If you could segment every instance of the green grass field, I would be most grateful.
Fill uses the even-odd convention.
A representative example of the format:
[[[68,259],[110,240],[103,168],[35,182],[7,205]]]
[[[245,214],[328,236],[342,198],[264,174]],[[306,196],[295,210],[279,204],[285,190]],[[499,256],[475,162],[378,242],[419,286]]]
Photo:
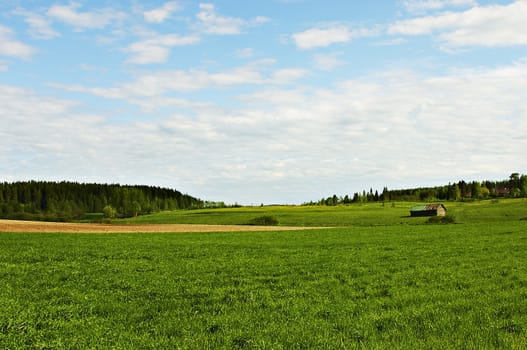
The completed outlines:
[[[406,224],[423,224],[428,218],[419,218],[409,217],[409,209],[417,203],[401,202],[387,202],[383,203],[371,203],[329,207],[319,206],[273,206],[214,209],[170,211],[121,220],[114,220],[118,223],[155,223],[188,224],[232,224],[243,225],[258,217],[265,216],[271,216],[277,218],[281,226],[337,227],[362,226],[380,226]],[[474,223],[516,220],[522,219],[527,220],[527,199],[502,199],[498,201],[452,202],[446,202],[447,214],[455,216],[457,223]]]
[[[242,223],[262,214],[278,217],[281,225],[348,226],[339,228],[284,232],[162,234],[0,234],[0,349],[314,349],[527,349],[527,200],[503,200],[498,203],[486,202],[445,204],[459,223],[454,225],[424,225],[425,218],[407,218],[409,204],[397,203],[395,207],[381,204],[333,208],[297,207],[242,208],[207,211],[191,211],[164,213],[132,220],[139,222]]]

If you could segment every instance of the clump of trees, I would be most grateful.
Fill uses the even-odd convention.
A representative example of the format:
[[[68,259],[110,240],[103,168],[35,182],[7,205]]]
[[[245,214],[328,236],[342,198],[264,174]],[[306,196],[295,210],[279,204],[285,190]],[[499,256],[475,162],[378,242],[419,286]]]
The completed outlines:
[[[275,226],[279,224],[279,223],[278,219],[272,216],[261,216],[253,219],[249,221],[246,225],[266,226]]]
[[[212,205],[209,203],[172,189],[148,186],[133,186],[114,184],[91,184],[72,182],[60,182],[26,181],[27,182],[0,183],[0,218],[15,219],[65,221],[82,218],[86,213],[103,213],[106,218],[129,217],[166,210],[199,208]]]
[[[334,195],[317,201],[312,201],[304,204],[307,205],[327,205],[329,206],[343,204],[392,201],[425,201],[446,200],[450,201],[467,200],[475,200],[502,197],[516,198],[523,197],[527,197],[527,175],[521,175],[518,173],[512,173],[508,180],[496,181],[478,181],[466,182],[462,180],[456,183],[449,183],[448,185],[431,187],[425,187],[406,189],[389,190],[386,186],[381,193],[372,189],[368,191],[356,192],[351,198],[349,195],[341,196]]]

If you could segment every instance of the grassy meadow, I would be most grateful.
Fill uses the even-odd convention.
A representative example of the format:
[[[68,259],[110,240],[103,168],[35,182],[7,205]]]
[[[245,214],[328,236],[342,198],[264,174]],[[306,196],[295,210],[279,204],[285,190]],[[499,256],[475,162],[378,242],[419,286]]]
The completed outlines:
[[[299,231],[269,232],[166,234],[26,234],[0,233],[0,349],[307,349],[527,349],[527,200],[501,200],[497,202],[446,203],[447,210],[455,216],[457,225],[426,225],[426,218],[408,218],[410,203],[380,204],[344,207],[269,207],[167,212],[133,219],[134,223],[179,223],[242,224],[262,215],[273,215],[283,225],[330,226],[334,228]]]
[[[423,224],[428,218],[420,218],[410,217],[410,208],[419,203],[403,202],[372,203],[356,204],[345,206],[268,206],[213,209],[168,211],[114,221],[118,223],[130,223],[203,224],[226,224],[243,225],[258,217],[265,216],[275,217],[281,226],[334,227],[365,226],[410,225]],[[470,202],[446,202],[447,214],[454,216],[457,223],[467,223],[496,222],[527,219],[527,199],[502,199]]]

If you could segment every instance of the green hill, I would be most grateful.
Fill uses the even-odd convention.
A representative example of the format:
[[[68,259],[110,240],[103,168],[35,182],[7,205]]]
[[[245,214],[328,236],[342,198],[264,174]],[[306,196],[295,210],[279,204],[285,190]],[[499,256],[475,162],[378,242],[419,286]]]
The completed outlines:
[[[187,210],[166,211],[118,221],[128,223],[160,223],[183,224],[248,224],[252,220],[259,217],[268,216],[276,218],[281,226],[337,227],[348,226],[382,226],[406,224],[406,225],[419,224],[426,222],[429,218],[421,218],[409,217],[409,210],[417,202],[387,202],[385,203],[372,203],[330,206],[274,206]],[[447,215],[454,216],[457,223],[495,222],[527,219],[527,199],[521,198],[466,202],[443,202],[447,209]]]

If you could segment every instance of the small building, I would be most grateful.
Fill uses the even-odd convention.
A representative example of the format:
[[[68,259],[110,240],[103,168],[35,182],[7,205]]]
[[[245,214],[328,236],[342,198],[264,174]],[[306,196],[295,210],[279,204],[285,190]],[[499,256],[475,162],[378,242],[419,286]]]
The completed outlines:
[[[413,217],[424,216],[445,216],[446,214],[446,209],[443,204],[428,204],[426,205],[420,205],[412,207],[410,211],[410,215]]]
[[[498,196],[507,196],[511,193],[510,192],[509,188],[505,187],[497,187],[494,189],[494,193]]]

